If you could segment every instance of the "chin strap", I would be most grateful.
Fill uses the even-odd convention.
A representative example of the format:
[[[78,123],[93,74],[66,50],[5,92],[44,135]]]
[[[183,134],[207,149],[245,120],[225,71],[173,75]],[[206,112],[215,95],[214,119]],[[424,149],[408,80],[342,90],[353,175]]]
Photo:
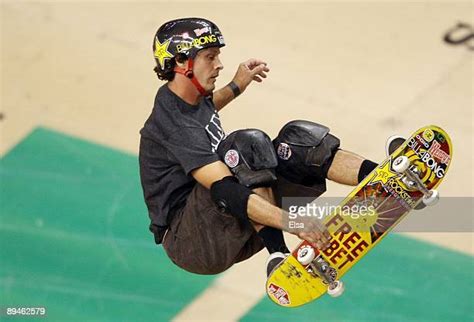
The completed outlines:
[[[177,66],[174,69],[175,72],[181,74],[190,79],[193,84],[202,96],[205,96],[209,94],[202,86],[194,75],[193,72],[193,60],[194,59],[190,58],[186,61],[186,68],[182,68]]]

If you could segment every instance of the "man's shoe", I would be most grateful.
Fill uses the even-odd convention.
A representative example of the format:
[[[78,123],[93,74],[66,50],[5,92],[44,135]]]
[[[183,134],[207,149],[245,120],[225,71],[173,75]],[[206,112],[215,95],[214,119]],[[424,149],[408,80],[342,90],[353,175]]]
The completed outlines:
[[[267,260],[266,264],[267,272],[267,276],[268,278],[273,271],[287,256],[281,252],[275,252],[271,254],[270,255]]]
[[[404,143],[406,139],[404,137],[397,135],[392,135],[394,136],[390,136],[387,140],[385,148],[386,150],[386,156],[387,156],[391,155],[394,151]]]

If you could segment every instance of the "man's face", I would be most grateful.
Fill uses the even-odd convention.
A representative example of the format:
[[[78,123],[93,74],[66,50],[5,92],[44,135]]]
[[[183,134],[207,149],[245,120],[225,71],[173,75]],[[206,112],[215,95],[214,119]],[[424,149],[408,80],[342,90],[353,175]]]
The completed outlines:
[[[218,47],[211,47],[199,51],[196,56],[194,62],[193,71],[195,76],[199,82],[207,92],[212,92],[215,88],[215,83],[220,71],[224,68],[219,58],[220,50]]]

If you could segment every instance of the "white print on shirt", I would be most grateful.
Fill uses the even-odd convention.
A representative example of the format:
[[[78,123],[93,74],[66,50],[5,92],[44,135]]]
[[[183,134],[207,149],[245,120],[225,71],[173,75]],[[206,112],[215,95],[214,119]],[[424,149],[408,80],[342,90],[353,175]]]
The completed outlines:
[[[213,115],[212,115],[208,125],[207,124],[205,128],[207,132],[211,142],[211,149],[214,154],[217,150],[218,146],[225,136],[224,130],[222,129],[220,121],[218,114],[215,111]]]

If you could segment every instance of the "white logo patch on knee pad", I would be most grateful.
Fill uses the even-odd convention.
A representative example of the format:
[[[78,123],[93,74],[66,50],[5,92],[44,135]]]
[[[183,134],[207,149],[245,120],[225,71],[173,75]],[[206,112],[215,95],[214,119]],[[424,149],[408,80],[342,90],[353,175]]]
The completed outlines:
[[[285,143],[280,143],[278,146],[277,150],[277,154],[279,158],[283,160],[287,160],[291,158],[292,153],[291,149],[289,145]]]
[[[233,149],[231,149],[227,151],[224,157],[224,160],[228,167],[232,168],[236,167],[239,163],[239,155],[237,151]]]

